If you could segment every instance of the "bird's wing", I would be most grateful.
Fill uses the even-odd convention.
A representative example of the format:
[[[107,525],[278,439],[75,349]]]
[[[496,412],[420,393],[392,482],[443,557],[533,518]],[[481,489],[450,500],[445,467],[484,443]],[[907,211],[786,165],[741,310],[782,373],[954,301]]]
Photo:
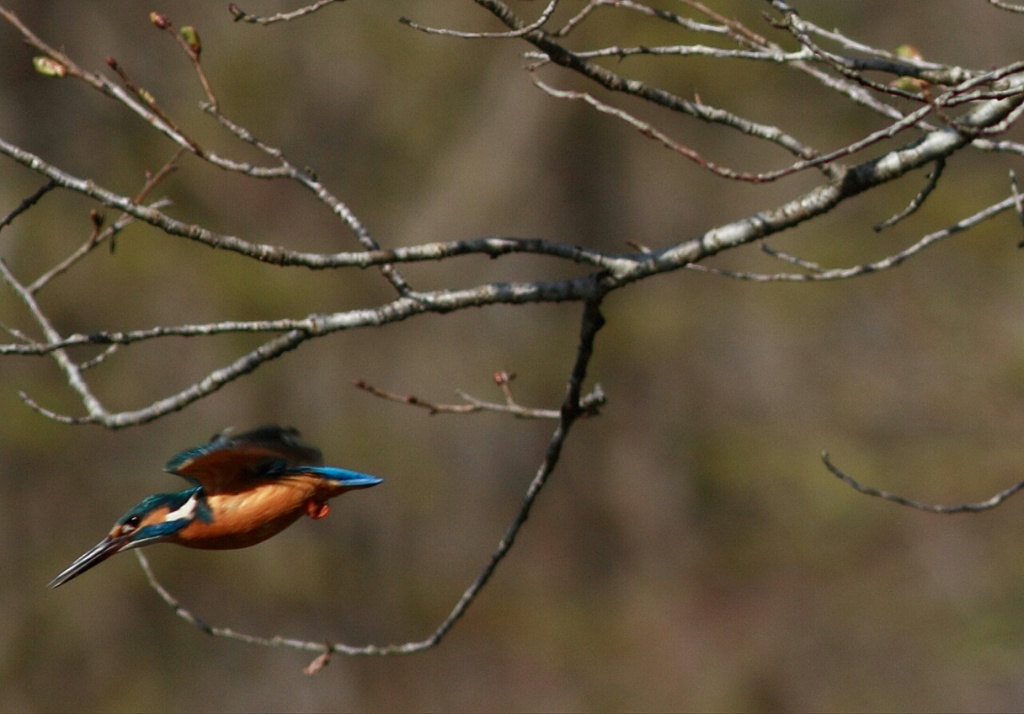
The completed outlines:
[[[297,429],[269,425],[241,434],[222,433],[215,436],[208,444],[181,452],[168,461],[164,470],[182,477],[197,485],[201,485],[208,494],[233,491],[250,487],[254,481],[271,479],[281,475],[289,468],[320,465],[323,461],[319,450],[300,442]]]

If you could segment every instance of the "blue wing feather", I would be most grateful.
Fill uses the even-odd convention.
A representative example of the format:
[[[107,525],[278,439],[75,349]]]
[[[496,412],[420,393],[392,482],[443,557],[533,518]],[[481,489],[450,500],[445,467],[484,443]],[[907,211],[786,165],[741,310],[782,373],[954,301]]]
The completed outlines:
[[[180,476],[209,493],[232,491],[248,487],[255,481],[279,478],[289,474],[312,473],[351,489],[379,484],[383,480],[367,474],[336,467],[323,466],[320,450],[300,442],[298,430],[272,425],[266,425],[245,433],[235,435],[225,432],[214,436],[208,444],[183,451],[170,459],[165,466],[166,471]]]
[[[345,486],[353,488],[372,486],[383,482],[383,479],[367,474],[337,467],[323,466],[312,466],[310,467],[299,467],[286,469],[286,473],[298,474],[303,473],[312,473],[332,481],[336,481]]]

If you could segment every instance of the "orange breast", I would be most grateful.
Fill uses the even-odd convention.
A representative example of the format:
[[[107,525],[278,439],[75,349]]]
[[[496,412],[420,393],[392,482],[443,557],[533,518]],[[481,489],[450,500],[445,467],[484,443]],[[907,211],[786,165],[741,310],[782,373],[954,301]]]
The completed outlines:
[[[206,496],[213,517],[212,522],[206,523],[197,519],[177,534],[176,542],[187,547],[207,549],[228,549],[249,547],[275,535],[293,523],[304,514],[310,501],[323,502],[341,491],[324,487],[321,479],[304,475],[296,475],[269,482],[239,493],[217,493]]]

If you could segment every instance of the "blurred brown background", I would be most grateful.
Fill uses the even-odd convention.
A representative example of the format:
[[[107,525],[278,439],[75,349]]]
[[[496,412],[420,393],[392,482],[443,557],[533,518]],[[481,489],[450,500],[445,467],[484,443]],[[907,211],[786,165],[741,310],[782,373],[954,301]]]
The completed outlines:
[[[295,424],[333,463],[385,476],[384,486],[340,500],[326,521],[306,521],[252,550],[212,553],[161,546],[147,551],[157,573],[184,604],[209,622],[261,635],[385,644],[423,638],[436,626],[489,557],[542,456],[552,425],[495,416],[436,416],[373,398],[351,387],[353,378],[438,401],[456,401],[455,389],[494,399],[493,371],[516,371],[515,395],[526,405],[557,406],[575,346],[578,305],[486,309],[333,336],[306,345],[183,412],[146,426],[117,432],[59,426],[24,407],[18,389],[52,408],[81,413],[59,373],[46,358],[0,361],[0,709],[13,711],[882,710],[1010,710],[1024,702],[1024,500],[979,517],[934,517],[857,495],[827,474],[817,457],[823,447],[862,481],[938,503],[979,500],[1020,479],[1024,406],[1024,261],[1019,223],[1006,216],[934,248],[897,270],[839,284],[758,286],[686,272],[651,280],[611,296],[591,373],[611,399],[602,418],[581,422],[509,560],[442,646],[424,655],[386,659],[338,657],[314,679],[301,674],[312,655],[209,638],[177,619],[148,586],[132,554],[119,556],[55,592],[44,586],[142,496],[182,486],[160,470],[167,457],[228,425]],[[232,156],[253,158],[196,109],[202,93],[179,50],[147,22],[150,9],[200,29],[207,69],[227,114],[316,171],[386,246],[495,234],[525,236],[624,250],[627,239],[658,247],[776,204],[819,181],[811,173],[768,186],[734,185],[713,177],[605,117],[541,94],[521,70],[524,44],[427,37],[396,23],[399,16],[465,29],[497,29],[472,2],[345,2],[304,21],[264,28],[233,23],[221,2],[4,2],[50,43],[97,71],[111,54],[203,143]],[[381,304],[390,293],[376,272],[315,273],[274,269],[190,245],[137,224],[40,297],[64,332],[287,316]],[[0,134],[77,174],[129,195],[172,153],[170,145],[117,105],[75,82],[48,80],[31,71],[31,51],[6,24],[0,28]],[[869,228],[905,205],[924,182],[920,173],[772,243],[831,266],[879,258],[1006,195],[1010,160],[967,154],[954,157],[934,197],[916,218],[878,236]],[[984,68],[1018,59],[1023,20],[976,1],[863,1],[824,9],[802,2],[810,18],[882,48],[910,42],[933,60]],[[673,90],[777,125],[827,149],[880,125],[874,116],[836,101],[797,75],[745,63],[670,60],[635,66]],[[254,240],[325,252],[355,247],[352,237],[327,211],[289,184],[240,180],[191,159],[157,192],[174,200],[173,215]],[[233,359],[256,342],[238,336],[156,342],[124,351],[88,375],[111,408],[137,408]],[[88,236],[87,201],[55,193],[0,234],[0,255],[27,280]],[[409,278],[420,288],[565,275],[565,265],[515,257],[410,267]],[[716,160],[747,169],[781,165],[786,158],[728,133],[666,117],[663,124]],[[5,214],[42,181],[6,160],[0,170],[0,214]],[[621,45],[668,41],[635,18],[593,32]],[[779,270],[752,246],[715,263],[748,269]],[[713,6],[762,30],[762,3],[720,2]],[[33,328],[7,287],[0,291],[0,323]],[[248,0],[245,10],[270,13],[294,4]]]

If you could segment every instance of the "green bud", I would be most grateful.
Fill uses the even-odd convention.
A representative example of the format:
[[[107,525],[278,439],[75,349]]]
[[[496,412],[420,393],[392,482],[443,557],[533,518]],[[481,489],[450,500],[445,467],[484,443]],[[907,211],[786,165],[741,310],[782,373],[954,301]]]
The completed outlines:
[[[197,30],[192,26],[185,26],[180,28],[179,32],[182,37],[196,56],[200,54],[202,48],[200,39]]]
[[[920,51],[914,46],[907,44],[903,44],[896,49],[895,54],[899,57],[906,59],[921,60],[923,57]]]
[[[906,76],[902,76],[890,83],[889,85],[906,92],[913,93],[921,93],[928,85],[927,81],[917,78]]]
[[[891,82],[891,86],[903,91],[916,94],[924,91],[928,85],[927,81],[918,78],[906,76],[902,76]],[[896,48],[895,52],[896,56],[903,59],[916,60],[922,60],[922,54],[917,48],[909,44],[903,44]]]
[[[44,76],[55,77],[63,77],[67,75],[68,70],[64,65],[49,57],[43,56],[38,56],[33,58],[33,64],[36,71]]]

